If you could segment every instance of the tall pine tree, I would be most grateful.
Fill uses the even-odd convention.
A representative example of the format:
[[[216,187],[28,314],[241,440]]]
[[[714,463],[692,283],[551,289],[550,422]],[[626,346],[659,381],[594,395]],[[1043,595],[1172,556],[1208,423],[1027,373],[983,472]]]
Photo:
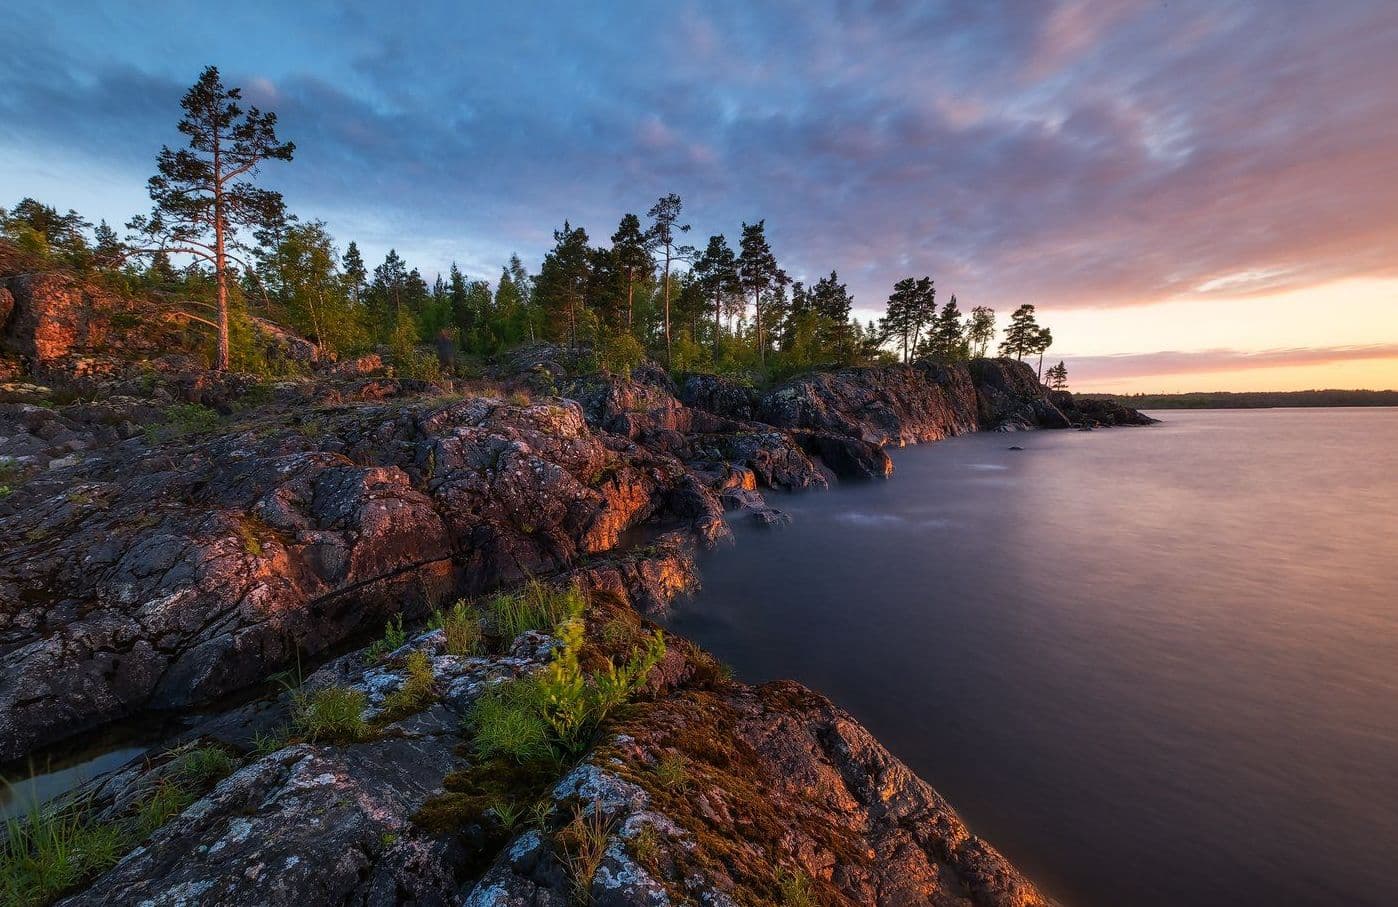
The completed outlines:
[[[281,142],[275,133],[276,115],[253,107],[245,110],[240,106],[241,89],[225,87],[216,67],[207,67],[180,102],[186,114],[177,126],[189,139],[188,147],[177,151],[163,146],[157,158],[157,173],[147,183],[154,206],[152,215],[135,217],[128,226],[148,242],[145,252],[183,253],[213,265],[217,290],[216,323],[190,315],[190,319],[214,326],[217,334],[217,369],[228,370],[230,362],[228,281],[231,261],[237,259],[239,229],[271,229],[285,217],[281,194],[253,185],[259,164],[267,160],[291,161],[295,145]]]

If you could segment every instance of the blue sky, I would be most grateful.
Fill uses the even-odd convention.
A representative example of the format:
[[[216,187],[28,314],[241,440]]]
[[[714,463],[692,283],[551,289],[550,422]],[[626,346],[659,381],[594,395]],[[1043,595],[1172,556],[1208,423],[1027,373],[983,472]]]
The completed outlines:
[[[301,217],[324,219],[341,243],[355,238],[373,260],[393,246],[429,275],[456,259],[473,275],[493,278],[513,250],[534,266],[565,217],[602,239],[627,210],[642,213],[659,194],[681,193],[697,240],[765,216],[776,251],[790,273],[812,277],[837,268],[867,313],[879,309],[894,280],[928,272],[965,307],[1035,302],[1062,325],[1059,348],[1092,369],[1114,361],[1117,375],[1236,372],[1304,346],[1306,368],[1365,360],[1365,344],[1394,366],[1398,316],[1382,321],[1398,280],[1398,4],[1101,0],[1097,2],[480,4],[244,3],[237,5],[32,3],[6,13],[7,51],[0,59],[0,205],[27,195],[118,223],[147,207],[144,184],[161,143],[176,143],[177,100],[205,64],[214,64],[253,101],[280,114],[282,136],[298,143],[296,161],[265,170]],[[1324,306],[1348,328],[1312,346],[1253,318],[1189,316],[1200,301],[1236,314],[1277,295],[1276,313]],[[1183,307],[1167,331],[1132,332],[1132,324],[1159,307]]]

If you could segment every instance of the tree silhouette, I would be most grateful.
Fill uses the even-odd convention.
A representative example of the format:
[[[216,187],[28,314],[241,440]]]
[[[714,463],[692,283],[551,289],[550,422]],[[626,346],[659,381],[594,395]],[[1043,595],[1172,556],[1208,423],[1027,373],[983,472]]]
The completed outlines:
[[[188,147],[177,151],[163,146],[157,158],[157,172],[147,183],[154,206],[152,215],[135,217],[127,227],[148,242],[142,253],[180,253],[214,265],[217,290],[217,321],[213,321],[184,313],[189,319],[214,327],[218,336],[217,369],[227,370],[230,362],[228,280],[230,259],[252,270],[236,253],[243,250],[237,236],[240,228],[274,230],[285,218],[281,194],[253,185],[260,163],[266,160],[292,160],[294,144],[281,142],[275,133],[276,115],[253,107],[245,110],[239,105],[240,89],[225,87],[216,67],[207,67],[180,102],[186,114],[177,126],[189,139]]]
[[[1024,355],[1033,352],[1038,339],[1039,327],[1035,318],[1035,307],[1031,304],[1023,304],[1012,313],[1010,325],[1006,329],[1005,338],[1000,347],[1000,355],[1005,356],[1012,356],[1021,361]]]
[[[671,325],[670,310],[671,294],[670,277],[672,261],[692,258],[694,250],[691,246],[677,244],[677,234],[690,231],[690,225],[677,223],[683,206],[680,197],[673,192],[658,200],[647,214],[652,220],[650,236],[655,250],[661,255],[663,266],[664,331],[666,347],[666,363],[670,363],[671,347]]]
[[[725,308],[725,302],[731,297],[743,291],[737,267],[737,259],[722,234],[711,236],[704,252],[695,263],[694,271],[706,298],[712,301],[714,314],[714,333],[713,348],[715,360],[719,357],[723,315]]]
[[[619,271],[626,284],[626,325],[629,330],[633,325],[633,301],[635,284],[644,275],[650,274],[651,262],[648,237],[641,227],[639,219],[635,214],[628,213],[622,217],[617,230],[612,236],[612,265]]]
[[[765,219],[753,224],[743,223],[738,267],[741,284],[745,290],[753,295],[755,307],[755,337],[760,364],[765,365],[766,342],[764,336],[763,307],[763,297],[772,287],[786,285],[788,278],[784,271],[779,267],[765,236]]]

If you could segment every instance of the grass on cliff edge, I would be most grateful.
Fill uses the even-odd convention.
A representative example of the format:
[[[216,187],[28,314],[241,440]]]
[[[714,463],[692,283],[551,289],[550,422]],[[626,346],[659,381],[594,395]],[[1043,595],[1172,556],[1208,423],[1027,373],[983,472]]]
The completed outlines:
[[[586,609],[587,603],[585,595],[576,585],[560,589],[535,580],[528,583],[518,592],[500,593],[487,600],[486,609],[496,633],[506,647],[522,634],[531,630],[548,631],[561,626],[566,622],[579,620]]]
[[[110,822],[91,819],[88,805],[81,802],[54,807],[34,802],[24,815],[7,817],[0,843],[0,903],[8,907],[40,907],[81,886],[116,864],[122,856],[184,810],[217,782],[237,768],[231,754],[217,746],[189,746],[172,751],[169,771],[129,815]]]

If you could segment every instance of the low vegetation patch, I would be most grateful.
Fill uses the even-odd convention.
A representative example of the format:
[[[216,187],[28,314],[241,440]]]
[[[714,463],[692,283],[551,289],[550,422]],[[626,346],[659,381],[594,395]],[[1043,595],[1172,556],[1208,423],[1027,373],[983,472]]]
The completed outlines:
[[[37,907],[54,901],[112,867],[127,852],[189,807],[197,798],[237,767],[230,753],[216,746],[189,746],[172,751],[168,771],[127,815],[110,821],[93,820],[89,804],[82,802],[51,806],[35,803],[25,814],[6,819],[0,845],[0,904],[22,907]]]
[[[379,639],[374,641],[365,651],[365,659],[372,663],[377,662],[406,644],[407,636],[403,624],[403,617],[401,612],[386,622],[383,636]]]
[[[424,651],[412,651],[405,660],[405,673],[401,686],[386,697],[380,718],[381,722],[391,722],[423,710],[436,699],[435,679],[430,657]]]
[[[293,696],[294,726],[299,733],[311,741],[353,742],[367,737],[368,728],[363,716],[367,702],[363,690],[340,686],[328,686],[309,693],[298,691]]]
[[[478,615],[463,599],[446,611],[440,610],[434,611],[429,625],[430,629],[440,629],[444,631],[445,639],[445,649],[448,654],[459,656],[468,656],[480,654],[483,642],[483,634]]]
[[[576,804],[571,819],[553,838],[560,849],[563,863],[567,870],[572,894],[579,904],[591,904],[591,888],[594,877],[604,858],[608,841],[614,827],[614,822],[606,817],[599,805],[595,802],[590,810]]]
[[[91,823],[79,809],[47,810],[36,804],[27,814],[6,819],[4,840],[0,844],[0,903],[25,907],[47,904],[86,880],[112,867],[130,847],[129,833],[119,825]]]
[[[216,427],[222,420],[218,412],[200,404],[184,403],[169,405],[165,411],[165,421],[157,425],[147,426],[145,432],[148,440],[152,443],[206,432]]]
[[[486,610],[490,616],[493,629],[506,646],[523,633],[532,630],[547,631],[567,621],[580,619],[586,608],[586,597],[576,585],[561,589],[533,580],[522,589],[516,592],[496,594],[487,601]]]
[[[657,630],[620,666],[608,658],[602,670],[588,676],[578,661],[584,633],[580,619],[567,620],[556,629],[560,641],[549,664],[535,675],[503,684],[482,695],[470,717],[474,748],[481,758],[502,757],[524,762],[551,757],[559,766],[581,755],[591,743],[596,730],[609,713],[628,699],[642,684],[650,670],[665,656],[665,641]]]

